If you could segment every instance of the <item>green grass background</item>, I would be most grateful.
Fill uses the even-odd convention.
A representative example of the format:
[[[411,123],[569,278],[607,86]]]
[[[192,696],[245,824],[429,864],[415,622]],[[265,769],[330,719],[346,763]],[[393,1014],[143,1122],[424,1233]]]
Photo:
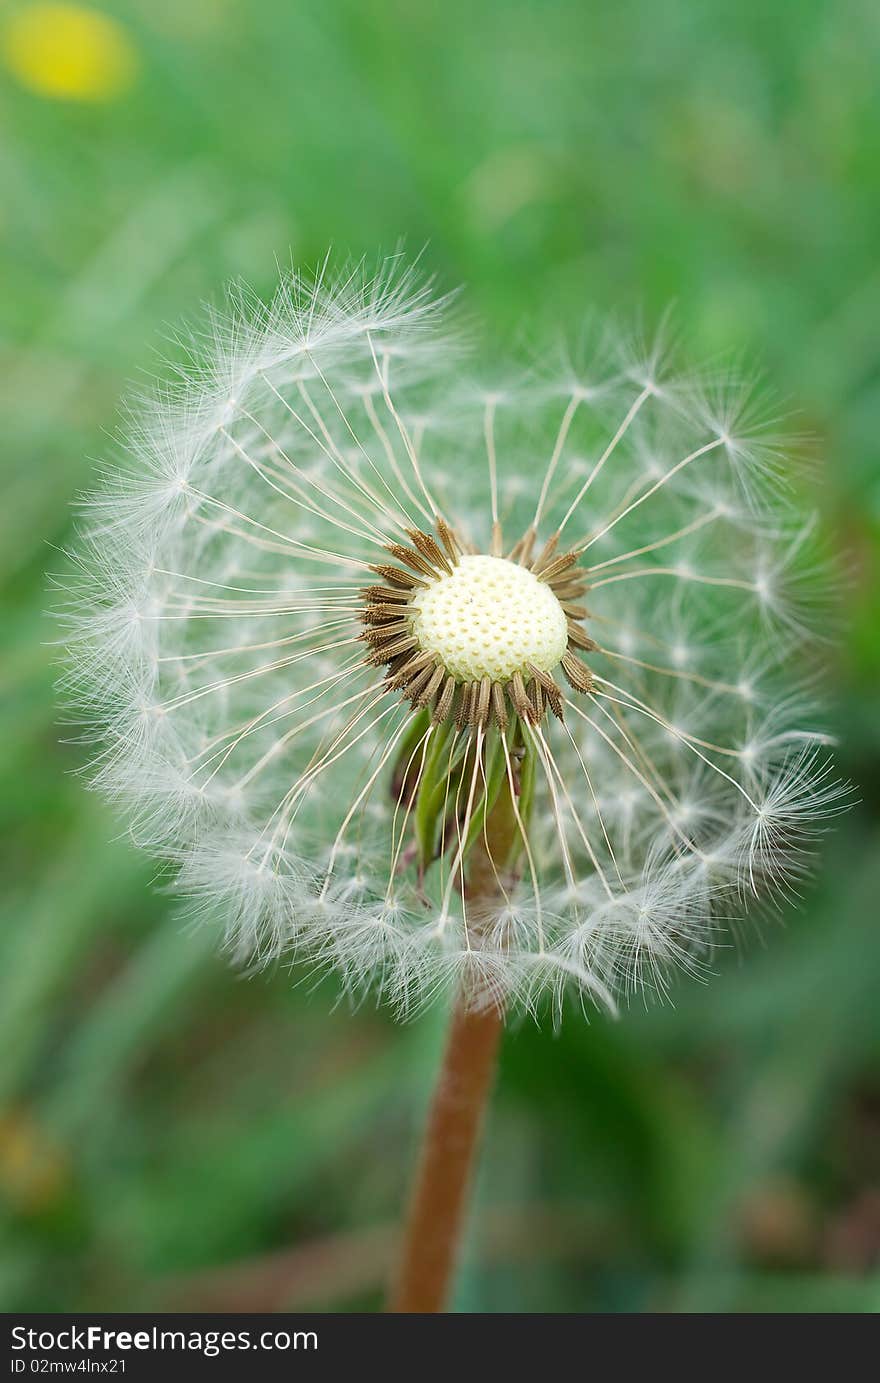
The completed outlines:
[[[6,1309],[112,1310],[199,1305],[373,1310],[442,1036],[442,1013],[399,1028],[381,1010],[334,1007],[334,986],[293,987],[286,971],[245,981],[228,970],[205,934],[189,934],[112,817],[73,775],[82,754],[57,728],[45,578],[70,530],[70,500],[105,453],[124,381],[155,370],[168,328],[234,275],[270,291],[276,259],[315,262],[328,246],[369,255],[404,235],[503,337],[531,317],[574,325],[581,303],[658,315],[671,301],[694,354],[743,351],[799,409],[823,454],[814,496],[853,573],[844,644],[829,655],[843,770],[857,779],[862,802],[830,839],[818,887],[761,940],[722,956],[710,986],[681,985],[673,1006],[633,1011],[618,1024],[570,1013],[559,1034],[526,1024],[509,1033],[456,1303],[460,1311],[875,1311],[880,1303],[880,1002],[880,775],[878,537],[880,510],[880,11],[872,0],[481,0],[127,0],[102,6],[125,27],[140,63],[129,93],[104,105],[45,100],[0,73],[3,415],[0,556],[4,585],[0,741],[3,892],[0,917],[0,1295]]]

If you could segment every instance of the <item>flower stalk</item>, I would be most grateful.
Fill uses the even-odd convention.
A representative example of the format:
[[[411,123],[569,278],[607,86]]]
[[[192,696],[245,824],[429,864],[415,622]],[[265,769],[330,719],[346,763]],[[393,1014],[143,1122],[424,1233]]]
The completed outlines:
[[[431,1104],[388,1310],[394,1313],[439,1313],[445,1309],[461,1236],[469,1188],[497,1062],[504,1016],[496,1006],[475,1010],[461,994],[454,1008],[441,1069]]]
[[[453,1010],[442,1063],[431,1102],[388,1308],[393,1313],[439,1313],[445,1309],[457,1260],[470,1187],[495,1074],[504,1018],[502,1001],[474,1005],[473,995],[465,988],[459,993]],[[514,867],[519,851],[517,816],[529,810],[523,785],[532,775],[523,773],[519,785],[520,812],[510,810],[511,798],[501,795],[486,813],[483,829],[470,851],[466,893],[474,936],[491,917],[505,886],[498,870]]]

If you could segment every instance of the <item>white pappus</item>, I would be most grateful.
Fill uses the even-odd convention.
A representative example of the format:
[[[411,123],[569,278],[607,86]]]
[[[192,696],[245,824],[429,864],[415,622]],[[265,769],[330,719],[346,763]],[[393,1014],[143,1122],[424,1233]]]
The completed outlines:
[[[193,342],[191,364],[132,416],[126,457],[87,501],[67,614],[67,694],[100,738],[93,781],[128,813],[136,840],[176,866],[179,889],[223,921],[228,946],[244,962],[299,955],[336,965],[351,989],[373,984],[403,1010],[463,981],[474,1001],[534,1006],[570,991],[613,1008],[619,995],[666,988],[674,969],[702,973],[732,914],[755,898],[797,886],[816,830],[846,799],[830,771],[800,663],[813,627],[822,635],[826,572],[813,558],[814,536],[788,497],[786,441],[747,384],[681,372],[663,343],[642,346],[607,327],[592,327],[575,353],[541,352],[483,388],[431,282],[397,259],[285,279],[268,307],[239,290]]]

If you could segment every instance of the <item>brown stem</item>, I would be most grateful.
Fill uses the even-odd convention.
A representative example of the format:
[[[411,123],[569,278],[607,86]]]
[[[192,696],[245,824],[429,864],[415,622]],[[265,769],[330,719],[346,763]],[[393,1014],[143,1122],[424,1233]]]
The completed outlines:
[[[431,1105],[414,1191],[405,1227],[399,1266],[388,1309],[396,1313],[438,1313],[444,1310],[462,1224],[469,1184],[485,1108],[492,1085],[504,1016],[496,1006],[474,1010],[462,996],[454,1009],[441,1070]]]

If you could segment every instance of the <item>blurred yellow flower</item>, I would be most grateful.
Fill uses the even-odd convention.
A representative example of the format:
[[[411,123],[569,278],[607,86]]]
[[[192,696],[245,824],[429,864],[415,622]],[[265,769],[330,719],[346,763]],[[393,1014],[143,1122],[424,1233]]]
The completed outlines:
[[[131,84],[137,64],[135,51],[124,29],[111,17],[86,7],[67,3],[37,3],[19,10],[4,22],[2,38],[3,57],[7,66],[23,85],[40,95],[50,98],[98,102],[111,100],[123,93]]]
[[[37,1212],[50,1206],[63,1192],[68,1180],[68,1170],[60,1149],[52,1143],[44,1129],[22,1108],[0,1114],[0,1190],[5,1200],[20,1210]]]

